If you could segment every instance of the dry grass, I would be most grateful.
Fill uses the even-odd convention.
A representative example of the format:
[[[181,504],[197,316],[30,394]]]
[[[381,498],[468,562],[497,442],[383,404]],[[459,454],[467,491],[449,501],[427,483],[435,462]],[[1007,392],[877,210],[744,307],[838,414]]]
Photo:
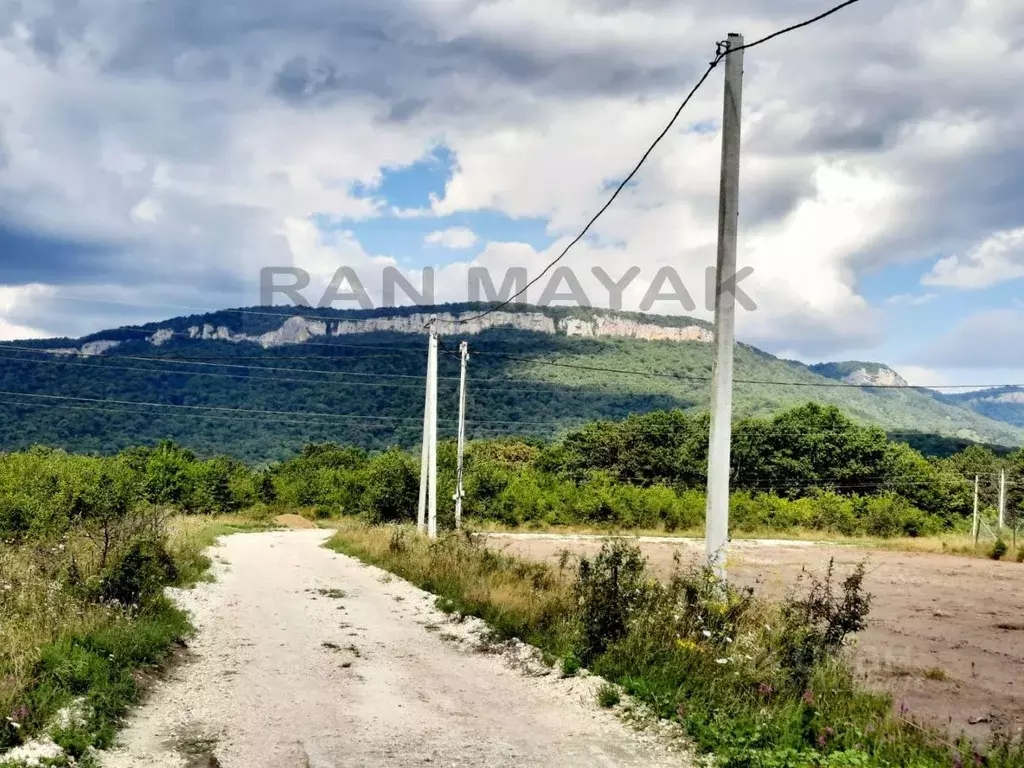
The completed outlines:
[[[466,538],[444,538],[432,543],[408,527],[371,527],[359,522],[342,520],[338,524],[339,533],[327,543],[329,547],[380,566],[439,596],[445,610],[482,617],[504,637],[518,637],[528,642],[533,634],[548,631],[571,615],[572,583],[555,569],[546,565],[528,562],[488,550]],[[466,557],[466,547],[474,548],[480,556]]]
[[[75,599],[66,588],[66,579],[58,574],[66,553],[56,547],[15,547],[0,544],[0,676],[0,714],[16,713],[18,703],[32,683],[34,669],[40,657],[41,648],[67,634],[84,634],[115,619],[119,613],[116,609]]]

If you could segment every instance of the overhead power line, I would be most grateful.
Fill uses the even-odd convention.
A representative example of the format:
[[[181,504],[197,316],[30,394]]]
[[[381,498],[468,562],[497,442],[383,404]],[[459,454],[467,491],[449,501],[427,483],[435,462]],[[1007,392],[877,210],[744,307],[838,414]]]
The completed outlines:
[[[748,379],[735,379],[733,383],[740,384],[787,386],[814,388],[881,389],[909,390],[976,389],[1024,387],[1024,384],[988,384],[984,385],[972,384],[922,385],[898,384],[858,384],[838,381],[818,382]],[[662,378],[695,382],[712,382],[712,376],[680,374],[649,370],[625,369],[554,362],[546,360],[498,353],[475,351],[474,355],[480,357],[495,357],[565,369]]]
[[[726,55],[748,50],[761,45],[784,35],[812,25],[829,17],[860,1],[861,0],[848,0],[819,15],[812,18],[777,31],[771,34],[752,42],[728,51]]]
[[[123,360],[186,366],[224,368],[275,373],[315,373],[327,376],[384,379],[422,380],[422,375],[339,371],[328,371],[310,368],[249,365],[214,361],[220,359],[214,356],[202,359],[194,359],[189,356],[181,357],[86,353],[76,353],[79,357],[100,359],[104,361],[100,366],[55,359],[45,361],[51,364],[75,365],[81,367],[105,367],[129,370],[147,370],[159,375],[165,371],[120,366],[113,362]],[[942,384],[922,385],[900,384],[861,384],[838,381],[790,381],[770,379],[734,379],[735,384],[809,388],[824,388],[923,391],[932,390],[975,390],[1024,388],[1024,384]],[[564,369],[701,383],[709,383],[712,379],[710,375],[691,375],[651,370],[630,369],[562,363],[543,359],[491,352],[474,351],[474,356],[498,358]],[[558,382],[548,382],[530,379],[474,379],[474,385],[490,385],[523,384],[553,387],[564,386]],[[6,344],[0,344],[0,349],[46,355],[51,358],[64,357],[51,350]],[[230,357],[223,360],[245,359],[273,361],[279,359],[322,359],[318,357],[297,356],[293,358]],[[364,386],[399,388],[419,388],[419,384],[400,385],[385,383],[368,383]],[[276,376],[265,380],[317,383],[315,379],[287,379]],[[204,374],[192,371],[185,374],[259,379],[232,374]],[[41,362],[28,359],[0,356],[0,360],[23,362]],[[510,388],[503,391],[516,392],[543,392],[547,390]],[[637,392],[623,391],[600,394],[628,396]],[[440,381],[458,382],[458,376],[439,377]],[[357,386],[339,382],[338,386]]]
[[[239,423],[257,419],[262,422],[276,424],[289,424],[335,428],[339,426],[336,422],[320,420],[314,418],[292,419],[273,416],[265,416],[258,413],[250,414],[217,415],[209,413],[195,412],[164,412],[156,415],[160,417],[168,416],[207,419]],[[14,401],[0,399],[0,404],[20,408],[42,408],[144,416],[152,420],[154,414],[147,410],[134,410],[121,407],[107,407],[95,405],[72,405],[63,403]],[[347,429],[360,428],[377,429],[386,428],[393,429],[401,425],[390,422],[378,423],[365,422],[341,425]],[[331,416],[328,414],[315,414],[321,416]]]
[[[511,304],[546,275],[555,265],[562,261],[569,251],[587,235],[593,226],[610,207],[629,183],[637,174],[657,147],[673,127],[681,114],[718,65],[730,54],[756,47],[783,35],[811,25],[828,17],[860,1],[848,0],[843,3],[818,16],[778,31],[752,43],[730,50],[724,43],[719,43],[715,56],[704,73],[674,113],[668,123],[644,153],[637,164],[617,187],[606,203],[601,208],[588,222],[577,236],[533,279],[508,299],[477,315],[457,321],[459,325],[481,319]]]
[[[43,394],[12,391],[0,391],[0,396],[38,398],[44,401],[60,401],[90,403],[109,405],[134,406],[180,410],[256,415],[261,416],[296,416],[343,420],[407,422],[418,422],[417,418],[377,416],[369,416],[302,411],[252,409],[223,406],[208,406],[110,399],[64,395]]]

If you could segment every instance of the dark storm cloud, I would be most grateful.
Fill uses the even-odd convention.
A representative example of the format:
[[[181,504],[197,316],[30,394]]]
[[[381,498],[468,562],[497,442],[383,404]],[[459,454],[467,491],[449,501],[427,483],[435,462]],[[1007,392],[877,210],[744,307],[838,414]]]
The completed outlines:
[[[263,0],[246,3],[211,3],[198,0],[172,0],[133,6],[116,21],[120,29],[120,47],[108,59],[108,70],[121,74],[151,73],[172,79],[181,77],[181,56],[188,52],[220,50],[259,54],[254,58],[241,57],[245,69],[263,72],[273,93],[291,101],[313,100],[336,91],[358,91],[399,100],[422,89],[425,84],[460,75],[533,88],[540,92],[591,97],[597,94],[652,93],[678,89],[692,73],[692,62],[673,57],[672,63],[639,61],[631,47],[604,45],[587,46],[579,39],[562,50],[531,48],[512,36],[469,34],[449,39],[435,20],[413,5],[390,0],[373,3],[362,0],[338,4],[310,0],[285,4]]]
[[[770,180],[761,184],[747,184],[743,186],[747,201],[742,211],[744,226],[755,227],[768,222],[781,220],[793,212],[800,202],[814,193],[814,185],[810,174],[797,172],[783,177],[774,177]]]
[[[120,272],[122,254],[112,245],[83,242],[68,238],[52,237],[18,228],[0,219],[0,284],[16,285],[39,282],[58,284],[90,277],[110,276]]]

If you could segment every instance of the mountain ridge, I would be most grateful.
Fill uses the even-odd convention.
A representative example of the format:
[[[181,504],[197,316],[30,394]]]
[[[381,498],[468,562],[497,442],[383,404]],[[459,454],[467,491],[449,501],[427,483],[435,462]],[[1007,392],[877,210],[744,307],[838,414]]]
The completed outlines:
[[[256,461],[286,457],[307,442],[351,442],[371,448],[416,446],[422,434],[425,319],[438,314],[443,338],[468,337],[471,350],[468,429],[470,437],[517,433],[546,440],[588,421],[664,409],[706,410],[709,406],[713,351],[711,325],[693,318],[578,308],[521,306],[490,315],[489,323],[454,325],[454,321],[481,313],[492,305],[458,304],[426,308],[343,310],[284,307],[224,310],[100,332],[80,338],[18,342],[23,351],[5,351],[0,362],[0,381],[5,419],[0,425],[0,450],[43,443],[90,451],[112,451],[129,444],[171,438],[203,453],[225,452]],[[784,360],[740,342],[736,352],[735,417],[766,416],[811,400],[837,406],[859,422],[879,424],[893,434],[931,434],[1006,446],[1024,444],[1024,427],[1002,423],[931,393],[908,389],[863,389],[835,378],[850,367],[839,363],[830,378],[799,362]],[[454,432],[458,360],[442,354],[440,404],[443,437]]]

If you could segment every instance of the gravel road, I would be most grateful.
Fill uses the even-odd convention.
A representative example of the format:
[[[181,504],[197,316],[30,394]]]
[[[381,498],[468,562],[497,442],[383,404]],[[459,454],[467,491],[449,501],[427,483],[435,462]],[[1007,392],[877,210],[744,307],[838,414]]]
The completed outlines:
[[[484,653],[477,649],[480,624],[474,620],[453,622],[433,608],[433,597],[398,579],[320,547],[328,534],[322,531],[291,531],[228,536],[215,551],[215,582],[174,596],[191,613],[200,633],[190,644],[189,658],[153,689],[145,705],[130,719],[117,750],[100,755],[105,767],[334,768],[392,766],[543,767],[575,768],[684,766],[689,760],[653,732],[638,732],[595,704],[595,679],[540,675],[540,665],[527,662],[525,653]]]

